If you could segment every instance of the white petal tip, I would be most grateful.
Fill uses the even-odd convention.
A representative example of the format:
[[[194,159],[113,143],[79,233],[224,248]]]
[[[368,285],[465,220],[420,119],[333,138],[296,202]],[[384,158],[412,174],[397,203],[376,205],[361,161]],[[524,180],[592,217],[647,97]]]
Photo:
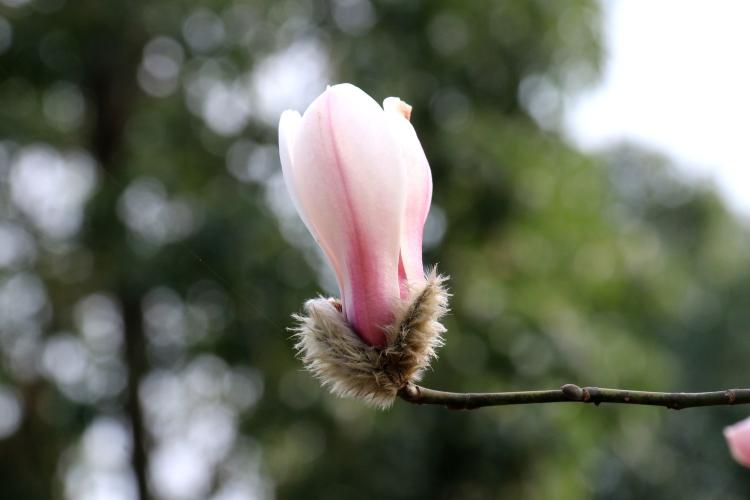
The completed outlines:
[[[383,109],[387,112],[393,112],[397,113],[401,115],[408,120],[410,120],[412,110],[412,106],[404,101],[397,97],[389,97],[384,100],[383,105]]]
[[[302,117],[298,111],[294,110],[286,110],[281,114],[278,127],[280,143],[285,141],[287,149],[292,143],[301,123]]]
[[[301,119],[301,115],[300,114],[297,110],[287,109],[281,113],[280,120],[280,122],[292,119]]]

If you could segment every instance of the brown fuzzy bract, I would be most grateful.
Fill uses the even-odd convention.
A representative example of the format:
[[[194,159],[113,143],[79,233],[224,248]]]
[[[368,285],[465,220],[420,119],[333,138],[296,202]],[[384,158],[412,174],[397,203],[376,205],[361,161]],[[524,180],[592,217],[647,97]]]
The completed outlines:
[[[408,298],[399,304],[392,324],[384,328],[387,340],[387,347],[379,348],[368,345],[354,332],[341,311],[340,301],[332,298],[320,298],[308,300],[304,305],[305,315],[293,315],[299,324],[294,328],[295,346],[301,359],[308,370],[335,394],[346,397],[358,397],[372,405],[384,408],[392,404],[398,391],[409,382],[418,381],[432,359],[436,357],[436,349],[442,345],[445,328],[439,321],[448,309],[448,293],[443,285],[446,278],[438,275],[434,269],[427,278],[426,282],[412,287]]]

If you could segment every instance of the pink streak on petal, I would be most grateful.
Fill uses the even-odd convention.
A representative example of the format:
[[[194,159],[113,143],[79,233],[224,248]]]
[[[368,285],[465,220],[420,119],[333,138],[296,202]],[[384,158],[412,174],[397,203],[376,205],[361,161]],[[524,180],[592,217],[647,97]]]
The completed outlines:
[[[371,98],[355,87],[348,85],[338,85],[330,88],[310,105],[303,118],[299,138],[294,146],[295,172],[298,177],[299,199],[319,235],[319,242],[331,261],[341,263],[343,272],[340,286],[347,317],[363,340],[373,345],[384,346],[385,337],[381,327],[392,321],[395,302],[399,299],[398,259],[405,190],[395,140],[390,133],[382,110]]]
[[[729,446],[731,454],[737,462],[746,467],[750,468],[750,417],[724,429],[724,435]]]
[[[406,273],[401,255],[399,255],[398,268],[398,278],[399,282],[400,298],[403,300],[407,299],[409,294],[409,289],[407,285],[408,281]]]
[[[349,213],[356,214],[351,222],[350,243],[347,258],[347,269],[348,287],[346,313],[355,328],[370,344],[383,347],[387,341],[380,327],[389,324],[393,318],[394,303],[392,290],[379,294],[378,285],[385,284],[387,288],[392,288],[395,276],[387,276],[389,265],[384,266],[379,250],[377,238],[371,238],[374,228],[369,228],[363,224],[361,206],[355,206],[353,202],[353,189],[350,183],[352,172],[344,163],[339,147],[342,141],[337,138],[337,132],[343,135],[348,129],[339,127],[334,121],[335,112],[334,107],[335,96],[327,98],[327,111],[329,130],[336,168],[339,175]]]

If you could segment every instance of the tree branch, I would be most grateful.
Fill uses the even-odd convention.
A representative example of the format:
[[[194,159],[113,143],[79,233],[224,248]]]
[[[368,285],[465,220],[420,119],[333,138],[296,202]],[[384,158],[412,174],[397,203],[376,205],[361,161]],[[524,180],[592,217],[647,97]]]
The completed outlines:
[[[557,390],[486,393],[457,393],[434,390],[409,383],[397,393],[402,400],[415,404],[441,405],[451,409],[473,409],[490,406],[567,402],[590,403],[597,405],[601,403],[611,403],[660,406],[676,410],[692,407],[725,405],[750,404],[750,389],[732,389],[710,392],[688,393],[674,393],[639,391],[591,387],[582,387],[572,384],[566,384]]]

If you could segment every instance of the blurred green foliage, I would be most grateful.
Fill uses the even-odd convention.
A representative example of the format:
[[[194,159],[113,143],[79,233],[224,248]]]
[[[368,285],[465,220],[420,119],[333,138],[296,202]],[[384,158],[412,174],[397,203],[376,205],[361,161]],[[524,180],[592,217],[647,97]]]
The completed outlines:
[[[460,413],[399,403],[385,413],[327,395],[300,367],[285,329],[304,300],[322,291],[333,294],[331,275],[286,199],[276,156],[276,119],[283,108],[304,106],[330,82],[352,81],[379,100],[396,94],[414,106],[413,120],[434,171],[434,202],[426,233],[426,260],[451,276],[453,299],[446,345],[425,384],[453,390],[539,389],[574,383],[656,390],[718,389],[745,385],[750,347],[750,241],[746,225],[727,212],[711,187],[681,179],[667,160],[629,144],[594,155],[580,153],[559,132],[566,98],[596,80],[602,57],[598,4],[591,0],[504,2],[322,0],[298,1],[185,1],[1,0],[0,11],[0,482],[3,499],[135,499],[139,495],[165,499],[325,498],[742,499],[750,495],[750,476],[730,460],[720,430],[744,414],[740,407],[674,412],[651,408],[565,405],[512,407]]]

